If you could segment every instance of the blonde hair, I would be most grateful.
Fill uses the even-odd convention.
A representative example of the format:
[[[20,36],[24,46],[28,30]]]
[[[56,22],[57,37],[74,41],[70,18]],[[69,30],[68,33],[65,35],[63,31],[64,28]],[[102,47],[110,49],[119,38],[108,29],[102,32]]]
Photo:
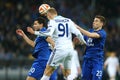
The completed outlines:
[[[51,8],[47,10],[47,13],[49,13],[57,15],[57,12],[55,8]]]

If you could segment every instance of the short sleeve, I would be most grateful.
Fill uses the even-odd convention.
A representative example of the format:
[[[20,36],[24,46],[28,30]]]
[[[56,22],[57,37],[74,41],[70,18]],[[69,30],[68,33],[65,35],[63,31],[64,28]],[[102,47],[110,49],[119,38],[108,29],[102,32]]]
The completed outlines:
[[[106,33],[103,29],[101,30],[100,30],[97,32],[100,36],[102,38],[106,38]]]

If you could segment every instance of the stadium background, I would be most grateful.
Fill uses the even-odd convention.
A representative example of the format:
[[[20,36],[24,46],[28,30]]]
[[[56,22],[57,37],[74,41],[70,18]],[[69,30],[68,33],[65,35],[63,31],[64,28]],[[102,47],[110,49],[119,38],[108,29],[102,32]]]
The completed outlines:
[[[106,17],[107,21],[107,25],[103,28],[107,31],[107,37],[105,49],[105,59],[109,54],[109,52],[114,51],[117,53],[117,58],[118,56],[120,61],[120,58],[120,12],[120,0],[74,0],[0,0],[0,80],[25,80],[25,79],[27,72],[29,69],[33,60],[33,59],[31,56],[31,55],[33,48],[29,46],[29,45],[25,43],[20,36],[16,35],[15,30],[18,28],[22,28],[25,32],[30,38],[34,39],[35,36],[33,36],[26,32],[26,27],[32,25],[33,21],[35,18],[40,16],[38,12],[38,8],[42,3],[46,3],[50,5],[51,6],[56,8],[59,14],[64,16],[70,18],[85,29],[87,29],[91,27],[93,19],[96,14],[100,14]],[[77,45],[76,48],[78,50],[80,62],[82,62],[83,50],[80,45]],[[104,70],[103,80],[107,80],[108,78],[107,73],[106,75],[106,70]],[[119,75],[117,76],[117,80],[120,80]]]

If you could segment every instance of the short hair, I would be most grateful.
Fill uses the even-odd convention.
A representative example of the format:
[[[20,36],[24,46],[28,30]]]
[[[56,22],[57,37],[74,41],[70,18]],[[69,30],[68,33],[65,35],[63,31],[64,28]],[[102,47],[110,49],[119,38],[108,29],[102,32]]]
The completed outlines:
[[[33,21],[38,21],[39,24],[43,24],[43,27],[47,27],[47,23],[45,19],[46,18],[40,17],[37,18]]]
[[[100,20],[103,24],[104,27],[106,23],[106,21],[105,17],[100,15],[96,15],[95,18],[101,19]]]
[[[51,8],[47,10],[47,12],[53,14],[57,14],[57,12],[55,8]]]

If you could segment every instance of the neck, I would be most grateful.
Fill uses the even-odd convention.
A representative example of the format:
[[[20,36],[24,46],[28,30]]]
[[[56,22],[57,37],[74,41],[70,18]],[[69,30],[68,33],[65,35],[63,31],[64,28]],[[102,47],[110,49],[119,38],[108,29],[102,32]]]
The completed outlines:
[[[97,31],[103,28],[101,27],[97,28],[94,28],[95,31]]]
[[[44,27],[40,27],[39,30],[40,30]]]
[[[52,18],[53,19],[58,15],[53,15]]]

